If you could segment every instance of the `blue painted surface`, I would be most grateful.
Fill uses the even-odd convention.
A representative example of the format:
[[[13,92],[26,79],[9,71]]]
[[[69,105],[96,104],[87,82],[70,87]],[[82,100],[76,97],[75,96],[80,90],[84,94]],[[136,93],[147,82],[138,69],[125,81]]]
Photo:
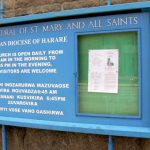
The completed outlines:
[[[2,148],[3,150],[7,150],[7,138],[6,129],[4,125],[2,125]]]
[[[113,150],[114,149],[113,145],[113,141],[112,136],[109,136],[108,149],[109,150]]]
[[[124,126],[106,125],[99,125],[91,124],[85,123],[87,124],[80,123],[62,122],[37,120],[31,119],[10,118],[5,117],[1,117],[1,120],[4,124],[13,126],[30,127],[38,129],[43,129],[54,130],[72,132],[88,133],[93,134],[99,134],[115,136],[123,136],[132,137],[149,138],[150,136],[150,128],[148,127],[136,127]]]
[[[107,4],[108,6],[111,5],[111,0],[107,0]]]
[[[1,4],[0,7],[1,5],[0,14],[0,18],[3,19],[4,15],[4,0],[1,0]]]
[[[37,74],[24,73],[12,74],[8,73],[0,74],[0,83],[32,83],[36,85],[38,83],[50,83],[54,84],[59,83],[64,83],[69,84],[69,88],[65,89],[58,89],[58,93],[57,96],[66,96],[66,102],[55,102],[46,100],[47,96],[52,95],[47,93],[43,95],[43,100],[37,102],[38,106],[32,105],[21,105],[8,103],[8,99],[1,99],[0,108],[0,123],[7,125],[20,126],[56,130],[99,134],[125,136],[144,137],[150,138],[150,122],[149,115],[150,111],[148,106],[150,105],[149,98],[150,94],[148,90],[150,86],[147,81],[148,81],[150,73],[146,64],[150,64],[149,54],[150,56],[149,47],[149,13],[139,13],[135,14],[131,14],[108,16],[102,16],[87,18],[70,19],[66,20],[25,24],[6,27],[1,27],[1,30],[9,29],[15,32],[15,34],[11,33],[11,36],[1,35],[0,42],[5,42],[0,46],[1,50],[1,53],[11,53],[10,57],[14,58],[10,62],[15,64],[14,56],[20,57],[24,60],[18,60],[18,62],[24,63],[28,63],[31,61],[25,61],[25,57],[31,56],[32,52],[39,51],[46,51],[46,57],[53,56],[48,54],[48,51],[53,50],[63,50],[63,55],[58,55],[55,61],[51,60],[52,65],[48,68],[56,68],[58,73],[46,74],[39,73]],[[140,53],[139,57],[141,66],[142,66],[140,71],[141,77],[140,87],[141,93],[141,118],[114,118],[113,116],[109,118],[97,116],[78,116],[76,113],[77,87],[77,60],[75,54],[77,54],[76,49],[76,34],[83,34],[87,32],[96,32],[100,33],[107,32],[128,31],[126,30],[135,31],[139,31],[139,49]],[[115,20],[119,18],[125,19],[126,18],[134,18],[138,19],[138,23],[128,22],[128,24],[119,25],[112,23],[112,27],[108,25],[108,19]],[[41,41],[44,38],[55,38],[60,37],[68,37],[66,42],[45,43]],[[29,44],[23,44],[14,46],[8,45],[9,41],[25,40],[29,40]],[[88,26],[90,22],[98,21],[101,20],[102,26],[100,27],[96,27]],[[38,110],[45,110],[50,111],[50,115],[41,114]],[[32,88],[16,87],[8,87],[9,90],[16,89],[30,89]],[[53,31],[52,26],[58,25],[62,26],[59,30]],[[80,28],[70,28],[70,24],[82,25]],[[42,28],[48,26],[50,27],[50,31],[44,33]],[[62,115],[54,115],[52,111],[63,111]],[[16,19],[6,19],[3,23],[10,23]],[[26,113],[22,111],[27,108],[32,111]],[[19,93],[10,93],[16,98]],[[18,20],[27,21],[23,16]],[[10,69],[11,67],[4,66],[3,69]],[[38,17],[33,18],[33,20],[39,18],[43,15],[39,15]],[[18,65],[12,69],[19,69]],[[30,52],[23,55],[21,52]],[[29,68],[24,65],[23,69]],[[31,100],[21,100],[24,101],[30,102]],[[54,89],[56,88],[48,88],[47,90]],[[38,89],[36,86],[32,89]],[[6,111],[3,109],[1,108],[7,108]],[[30,21],[31,17],[27,17]],[[34,69],[34,67],[30,67],[30,69]],[[21,93],[18,95],[26,95]],[[16,108],[15,112],[12,108]],[[21,101],[18,98],[17,101]],[[36,100],[32,100],[32,101],[36,102]],[[1,92],[0,94],[6,93]],[[45,89],[41,87],[40,89]]]

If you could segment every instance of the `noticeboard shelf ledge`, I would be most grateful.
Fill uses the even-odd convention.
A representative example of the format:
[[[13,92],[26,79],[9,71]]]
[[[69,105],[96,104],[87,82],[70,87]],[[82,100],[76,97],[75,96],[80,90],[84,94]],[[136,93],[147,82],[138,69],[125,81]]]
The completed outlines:
[[[53,12],[38,14],[36,14],[21,16],[9,18],[4,18],[0,19],[0,26],[8,25],[10,24],[21,23],[37,21],[49,19],[57,19],[71,17],[85,15],[99,14],[104,13],[115,12],[124,11],[133,10],[137,10],[146,11],[150,9],[150,2],[149,1],[145,2],[136,2],[132,3],[118,4],[112,5],[100,6],[88,8],[74,9],[70,10],[66,10],[58,12]]]
[[[1,117],[0,120],[2,123],[2,125],[8,125],[19,127],[25,127],[37,129],[55,130],[58,131],[75,132],[80,133],[104,135],[120,136],[129,137],[146,138],[150,138],[150,127],[131,127],[125,126],[107,125],[101,125],[93,124],[79,123],[61,122],[51,121],[35,120],[31,119],[13,118]]]

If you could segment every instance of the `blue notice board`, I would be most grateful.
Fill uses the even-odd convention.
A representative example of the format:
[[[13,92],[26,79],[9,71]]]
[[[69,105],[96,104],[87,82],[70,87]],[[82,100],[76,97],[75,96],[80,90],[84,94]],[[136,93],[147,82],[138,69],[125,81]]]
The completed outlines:
[[[149,99],[150,95],[149,91],[150,87],[149,81],[150,71],[149,67],[150,61],[150,48],[149,41],[150,37],[149,22],[149,13],[136,13],[134,14],[127,14],[107,16],[86,17],[84,18],[58,20],[54,21],[37,21],[35,22],[16,25],[5,25],[0,28],[0,123],[6,125],[19,126],[37,128],[55,130],[88,133],[123,136],[140,137],[150,137],[150,108],[149,110],[150,103]],[[79,103],[78,84],[78,36],[89,34],[99,34],[125,32],[137,32],[138,54],[138,71],[139,79],[138,83],[139,89],[138,115],[136,117],[131,115],[119,116],[113,115],[102,115],[84,114],[80,113],[78,107]]]

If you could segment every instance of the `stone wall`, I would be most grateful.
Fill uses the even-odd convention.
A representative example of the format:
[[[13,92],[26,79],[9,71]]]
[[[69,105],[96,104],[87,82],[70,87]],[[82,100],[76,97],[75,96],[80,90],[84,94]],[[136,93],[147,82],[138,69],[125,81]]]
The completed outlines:
[[[21,16],[23,15],[39,13],[50,12],[61,11],[71,9],[84,8],[98,6],[102,5],[106,5],[106,0],[4,0],[5,4],[5,17]],[[134,2],[141,1],[139,0],[111,0],[112,2],[112,4],[123,3]]]
[[[108,138],[108,136],[94,135],[74,133],[63,132],[55,131],[39,130],[27,128],[7,127],[8,150],[107,150]],[[106,0],[105,0],[100,3],[100,0],[4,0],[5,6],[5,17],[11,17],[24,15],[38,13],[61,11],[69,9],[81,8],[97,6],[106,4]],[[149,150],[150,148],[150,140],[148,139],[131,138],[123,137],[113,137],[114,141],[114,150]],[[134,2],[139,1],[137,0],[112,0],[113,3],[124,3],[133,1]],[[0,143],[2,146],[1,140],[0,138]],[[0,146],[0,150],[2,149]]]
[[[55,131],[39,130],[27,128],[7,127],[8,148],[8,150],[107,150],[108,148],[108,136],[96,135],[84,134]],[[114,150],[149,150],[150,148],[150,140],[148,139],[133,138],[121,137],[113,137],[114,143]]]

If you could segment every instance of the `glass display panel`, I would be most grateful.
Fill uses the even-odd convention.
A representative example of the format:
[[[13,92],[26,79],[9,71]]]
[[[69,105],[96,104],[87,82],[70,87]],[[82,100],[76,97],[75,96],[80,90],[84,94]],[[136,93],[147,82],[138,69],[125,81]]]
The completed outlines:
[[[139,116],[139,95],[138,72],[138,34],[135,30],[130,32],[118,32],[112,33],[94,34],[78,35],[77,39],[78,43],[78,113],[87,114],[95,114],[114,115]]]

